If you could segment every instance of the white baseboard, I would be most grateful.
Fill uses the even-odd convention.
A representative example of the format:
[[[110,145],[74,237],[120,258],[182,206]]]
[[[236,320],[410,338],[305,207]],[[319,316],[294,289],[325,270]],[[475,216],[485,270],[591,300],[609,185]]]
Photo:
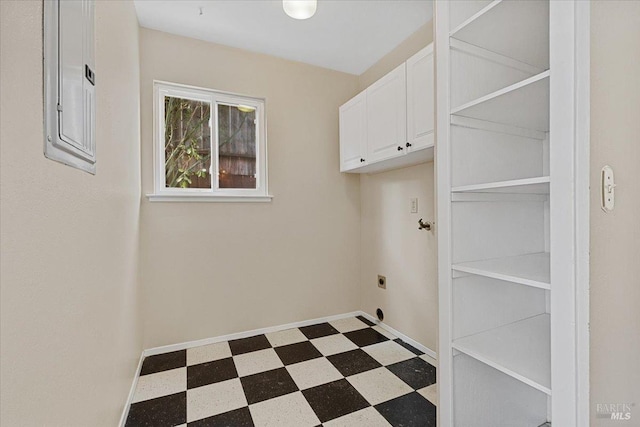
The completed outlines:
[[[222,342],[275,332],[317,324],[350,317],[361,316],[366,318],[417,349],[423,352],[435,360],[437,360],[437,355],[434,351],[385,324],[367,313],[360,311],[356,311],[348,313],[274,326],[215,337],[156,347],[144,350],[141,355],[136,372],[120,422],[120,427],[124,427],[133,398],[144,358],[150,356],[181,350]]]
[[[297,322],[258,329],[210,338],[163,346],[148,349],[143,352],[144,357],[201,346],[227,341],[280,331],[293,328],[297,328],[330,321],[361,315],[361,311],[354,312]]]
[[[381,327],[410,345],[423,352],[427,355],[437,361],[437,353],[431,349],[421,344],[413,339],[402,333],[398,331],[381,321],[365,312],[360,312],[360,316],[361,315],[366,318],[372,322],[377,324]]]
[[[128,416],[129,411],[134,395],[138,380],[141,370],[143,362],[145,356],[143,351],[141,354],[132,384],[125,406],[123,410],[119,424],[120,427],[124,427]]]

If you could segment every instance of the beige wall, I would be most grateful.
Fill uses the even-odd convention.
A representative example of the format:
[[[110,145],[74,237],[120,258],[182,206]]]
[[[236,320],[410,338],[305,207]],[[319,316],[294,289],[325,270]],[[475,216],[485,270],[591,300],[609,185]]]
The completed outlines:
[[[640,425],[640,294],[640,79],[640,2],[628,1],[595,1],[591,8],[591,256],[591,396],[592,426]],[[617,185],[614,211],[607,214],[600,209],[599,174],[602,167],[607,164],[613,167]],[[634,403],[631,422],[603,420],[595,417],[595,406],[599,403]]]
[[[150,203],[145,197],[142,204],[142,272],[145,306],[145,347],[176,343],[352,311],[359,309],[360,217],[359,178],[339,173],[338,107],[357,92],[357,77],[320,68],[146,29],[140,29],[142,130],[142,171],[143,193],[152,192],[152,83],[154,79],[199,86],[266,98],[270,191],[275,197],[271,203]],[[186,253],[184,262],[176,262],[176,254]]]
[[[361,176],[362,197],[361,250],[362,262],[361,279],[362,309],[375,316],[376,308],[380,307],[385,315],[384,322],[399,331],[435,351],[437,340],[437,318],[436,239],[433,231],[418,230],[418,218],[434,221],[433,162],[383,173]],[[385,275],[388,287],[384,290],[377,287],[377,274]],[[410,198],[418,198],[419,213],[410,213]]]
[[[361,309],[373,315],[379,306],[385,314],[384,322],[399,331],[435,351],[437,340],[437,309],[436,242],[434,232],[418,231],[417,219],[434,220],[434,171],[431,163],[361,177],[361,273],[360,277],[361,295]],[[433,40],[431,20],[359,77],[359,86],[361,91],[405,61]],[[419,214],[410,214],[410,198],[419,198]],[[382,290],[377,287],[377,274],[387,276],[387,290]]]
[[[359,76],[359,89],[363,90],[392,70],[404,62],[428,44],[433,40],[433,20],[430,20],[390,52],[383,57],[366,71]]]
[[[1,108],[0,129],[1,151],[1,269],[1,426],[114,426],[118,422],[142,348],[138,316],[137,277],[138,227],[140,183],[139,170],[139,101],[138,28],[133,2],[96,2],[97,121],[98,173],[94,176],[46,159],[43,154],[42,1],[0,1],[1,27]]]

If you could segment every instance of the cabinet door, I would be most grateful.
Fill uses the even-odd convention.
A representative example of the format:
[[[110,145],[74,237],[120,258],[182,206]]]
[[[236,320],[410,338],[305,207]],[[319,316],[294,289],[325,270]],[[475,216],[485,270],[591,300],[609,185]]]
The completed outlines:
[[[366,89],[367,99],[367,159],[369,163],[404,155],[406,148],[406,68],[404,63]]]
[[[358,95],[340,107],[339,112],[340,142],[340,161],[341,171],[347,171],[367,164],[366,160],[367,128],[366,107],[367,103],[366,92],[363,92]]]
[[[94,158],[94,99],[95,89],[93,83],[88,80],[88,74],[94,70],[93,61],[93,2],[85,0],[73,2],[59,1],[59,40],[58,44],[59,56],[59,137],[65,143],[73,147],[76,154],[89,160]]]
[[[407,148],[412,151],[433,146],[434,142],[434,68],[433,45],[431,44],[407,60]]]

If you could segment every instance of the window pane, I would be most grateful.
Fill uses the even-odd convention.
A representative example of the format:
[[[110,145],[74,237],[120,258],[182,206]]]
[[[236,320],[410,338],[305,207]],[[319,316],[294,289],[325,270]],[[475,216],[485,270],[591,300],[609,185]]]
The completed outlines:
[[[219,155],[219,188],[237,188],[256,189],[256,112],[255,108],[246,106],[234,106],[222,104],[218,104],[218,133]]]
[[[166,188],[211,188],[210,166],[211,162],[211,142],[210,119],[211,110],[210,103],[174,97],[165,97],[164,101],[165,113],[165,168]]]

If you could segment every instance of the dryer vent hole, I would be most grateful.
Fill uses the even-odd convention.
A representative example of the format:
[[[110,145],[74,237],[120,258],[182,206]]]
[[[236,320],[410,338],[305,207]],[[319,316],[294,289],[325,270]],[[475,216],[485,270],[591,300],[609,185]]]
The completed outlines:
[[[383,311],[379,308],[377,308],[376,313],[377,317],[379,321],[383,321],[384,317],[384,315]]]

